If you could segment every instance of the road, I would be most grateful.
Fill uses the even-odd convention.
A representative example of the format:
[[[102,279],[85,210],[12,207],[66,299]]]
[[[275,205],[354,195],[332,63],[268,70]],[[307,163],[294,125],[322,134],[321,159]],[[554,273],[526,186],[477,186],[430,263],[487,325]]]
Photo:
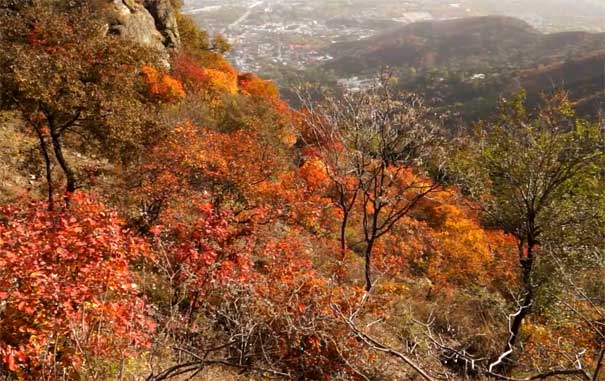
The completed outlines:
[[[241,17],[231,24],[226,27],[226,29],[231,29],[237,26],[245,21],[252,13],[254,9],[255,8],[263,4],[265,2],[262,0],[261,1],[257,1],[248,6],[247,10],[246,11]]]
[[[193,15],[206,12],[217,10],[221,8],[223,6],[208,6],[200,8],[192,9],[191,9],[183,11],[183,14],[188,15]]]

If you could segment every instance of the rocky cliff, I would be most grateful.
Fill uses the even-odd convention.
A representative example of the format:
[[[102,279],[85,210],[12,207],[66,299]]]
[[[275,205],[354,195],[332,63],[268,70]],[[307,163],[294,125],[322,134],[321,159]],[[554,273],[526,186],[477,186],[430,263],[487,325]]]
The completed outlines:
[[[176,10],[170,0],[109,0],[111,9],[112,10],[109,28],[110,32],[124,37],[140,44],[154,48],[167,53],[173,49],[178,49],[180,46],[180,39],[177,25]]]

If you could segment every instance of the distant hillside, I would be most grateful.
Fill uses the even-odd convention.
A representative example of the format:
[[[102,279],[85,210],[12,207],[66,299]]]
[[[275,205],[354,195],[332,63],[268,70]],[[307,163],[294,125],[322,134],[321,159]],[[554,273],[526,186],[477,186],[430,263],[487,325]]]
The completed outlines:
[[[543,34],[523,21],[508,17],[494,16],[414,23],[365,40],[331,45],[326,51],[336,58],[324,66],[343,74],[358,74],[366,72],[375,72],[386,65],[396,68],[407,67],[423,70],[446,67],[451,70],[487,69],[492,67],[525,68],[541,64],[551,64],[584,52],[605,49],[605,34],[593,34],[585,32],[569,32],[553,34]]]
[[[401,83],[402,87],[422,94],[428,98],[433,105],[449,112],[456,119],[467,121],[489,118],[494,112],[499,100],[503,96],[510,96],[523,89],[527,92],[528,102],[532,107],[537,105],[543,95],[562,89],[569,91],[571,99],[575,101],[577,111],[584,116],[594,116],[605,107],[605,49],[583,56],[548,65],[542,65],[514,72],[494,73],[482,80],[462,79],[459,73],[450,73],[447,78],[439,77],[423,76]]]
[[[537,100],[540,92],[555,88],[563,88],[568,90],[577,103],[578,111],[583,114],[593,114],[605,106],[605,49],[586,56],[542,68],[522,71],[519,75],[517,85],[521,86],[527,90],[530,102]],[[514,92],[517,88],[513,84],[506,92]]]
[[[383,67],[389,67],[399,79],[400,87],[421,93],[435,106],[450,112],[453,117],[468,121],[486,117],[492,113],[501,95],[509,95],[523,87],[527,90],[530,102],[539,98],[541,93],[563,88],[569,90],[582,114],[595,114],[604,98],[605,33],[567,32],[552,34],[543,34],[523,21],[508,17],[489,16],[483,17],[414,23],[365,40],[331,45],[326,51],[336,58],[321,68],[335,78],[375,76]]]

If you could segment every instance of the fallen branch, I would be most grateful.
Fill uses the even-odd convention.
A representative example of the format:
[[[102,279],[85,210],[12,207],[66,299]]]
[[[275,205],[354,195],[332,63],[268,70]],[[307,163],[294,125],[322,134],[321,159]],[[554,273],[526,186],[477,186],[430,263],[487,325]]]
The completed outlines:
[[[590,381],[592,379],[589,375],[585,370],[581,369],[556,369],[525,378],[517,378],[509,377],[495,373],[487,372],[487,374],[495,378],[500,380],[511,381],[528,381],[543,380],[547,379],[551,377],[562,376],[577,376],[582,379]]]
[[[208,366],[215,365],[220,365],[234,368],[246,371],[250,371],[265,374],[270,374],[274,376],[280,376],[289,379],[293,379],[290,374],[281,372],[271,369],[260,368],[232,363],[224,360],[206,360],[202,361],[198,361],[180,364],[174,366],[169,368],[157,375],[151,375],[145,380],[150,381],[161,381],[166,380],[188,373],[194,372],[198,373]]]
[[[427,381],[437,381],[425,371],[414,361],[404,354],[395,350],[388,346],[380,342],[376,339],[365,333],[360,330],[350,318],[347,318],[339,312],[344,321],[355,335],[374,350],[386,353],[401,360],[413,369]]]

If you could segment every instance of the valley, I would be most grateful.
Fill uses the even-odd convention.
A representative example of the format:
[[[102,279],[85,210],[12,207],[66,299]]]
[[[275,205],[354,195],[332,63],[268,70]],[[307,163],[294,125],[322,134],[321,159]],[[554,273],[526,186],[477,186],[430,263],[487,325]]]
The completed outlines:
[[[223,33],[234,45],[234,51],[230,58],[241,69],[247,71],[260,71],[269,74],[275,65],[299,69],[315,63],[330,60],[331,56],[322,54],[319,50],[334,42],[353,41],[369,37],[400,26],[419,21],[443,20],[496,14],[520,18],[544,33],[581,30],[595,32],[604,31],[605,4],[598,1],[587,0],[571,3],[565,0],[543,0],[524,7],[525,1],[461,0],[400,1],[390,0],[373,1],[365,0],[334,0],[328,1],[238,0],[218,1],[185,0],[183,10],[211,33]],[[543,9],[549,9],[548,13],[544,14]]]
[[[258,73],[278,84],[285,97],[293,101],[292,88],[306,82],[316,83],[355,91],[370,86],[382,68],[388,67],[398,80],[402,88],[419,92],[431,101],[432,106],[447,108],[453,118],[472,120],[485,116],[492,111],[500,96],[527,87],[531,99],[537,99],[542,91],[563,88],[571,91],[577,101],[587,106],[581,109],[593,114],[597,112],[603,96],[603,72],[594,61],[605,52],[605,24],[605,3],[587,0],[572,3],[565,0],[543,0],[535,2],[478,0],[450,1],[433,0],[429,1],[361,0],[304,1],[258,0],[202,1],[186,0],[183,10],[211,34],[220,33],[232,43],[234,49],[226,56],[239,70]],[[570,78],[559,75],[570,65],[579,65],[585,68]],[[590,67],[584,67],[586,56]]]

